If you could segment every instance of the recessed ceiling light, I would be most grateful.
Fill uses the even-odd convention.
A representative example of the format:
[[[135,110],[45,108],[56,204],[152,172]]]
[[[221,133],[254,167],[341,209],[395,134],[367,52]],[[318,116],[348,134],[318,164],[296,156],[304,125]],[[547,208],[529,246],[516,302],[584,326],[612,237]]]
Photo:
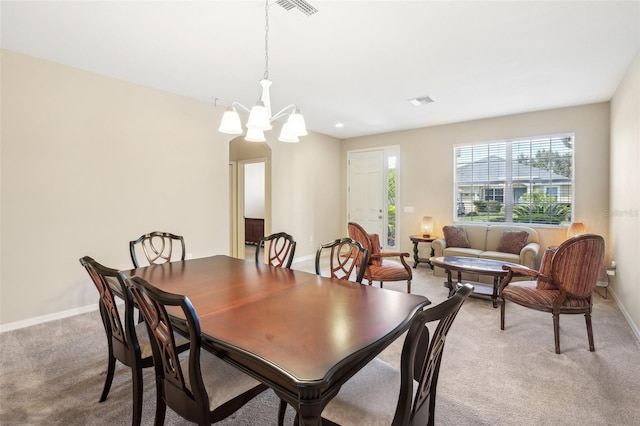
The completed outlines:
[[[431,103],[435,102],[434,101],[431,97],[427,96],[421,96],[423,97],[419,97],[408,100],[409,103],[415,106],[419,106]]]
[[[344,124],[340,122],[339,122],[335,124],[335,127],[338,128],[343,128],[344,126]]]

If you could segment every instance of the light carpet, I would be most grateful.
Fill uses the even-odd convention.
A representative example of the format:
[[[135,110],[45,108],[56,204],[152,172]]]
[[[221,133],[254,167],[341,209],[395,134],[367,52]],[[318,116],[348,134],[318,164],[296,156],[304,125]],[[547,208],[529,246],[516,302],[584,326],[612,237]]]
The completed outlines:
[[[435,420],[436,425],[640,425],[640,345],[614,301],[594,295],[593,323],[596,352],[589,352],[584,315],[565,315],[560,318],[562,355],[554,354],[552,316],[508,303],[505,331],[499,329],[499,309],[494,309],[489,301],[470,298],[463,306],[448,336],[439,378]],[[104,403],[98,402],[105,378],[107,345],[98,311],[0,334],[0,424],[8,426],[19,425],[125,425],[131,423],[131,383],[130,370],[118,363],[109,397]],[[268,390],[219,425],[277,425],[278,398]],[[442,278],[434,277],[429,267],[421,265],[415,271],[412,292],[428,296],[435,305],[447,297]],[[143,425],[153,425],[155,406],[155,386],[152,368],[144,372]],[[402,342],[398,340],[379,356],[397,366]],[[168,409],[165,425],[183,425],[190,424]],[[406,283],[388,283],[384,287],[396,291],[406,291]],[[310,270],[312,261],[293,265],[294,269]],[[288,409],[286,423],[293,422],[293,411]]]

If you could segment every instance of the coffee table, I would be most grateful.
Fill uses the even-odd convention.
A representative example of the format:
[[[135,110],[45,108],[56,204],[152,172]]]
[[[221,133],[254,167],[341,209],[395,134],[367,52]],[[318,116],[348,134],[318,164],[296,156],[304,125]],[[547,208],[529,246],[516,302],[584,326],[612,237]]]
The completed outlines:
[[[447,280],[444,285],[449,289],[449,298],[453,295],[457,288],[461,283],[461,274],[464,272],[490,276],[494,276],[493,285],[481,283],[471,283],[475,288],[472,296],[491,299],[493,303],[493,308],[498,308],[498,291],[499,285],[503,278],[507,275],[508,271],[503,269],[504,265],[526,268],[522,265],[509,262],[487,259],[456,256],[447,256],[443,257],[430,257],[431,264],[445,269],[447,276]],[[457,272],[457,282],[454,286],[451,275],[452,270]]]

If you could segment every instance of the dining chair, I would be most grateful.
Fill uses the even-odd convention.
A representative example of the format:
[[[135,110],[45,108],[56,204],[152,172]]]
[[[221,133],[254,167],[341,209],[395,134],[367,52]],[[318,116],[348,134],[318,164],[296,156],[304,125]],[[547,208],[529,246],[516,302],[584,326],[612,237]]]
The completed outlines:
[[[559,322],[559,314],[584,314],[586,323],[590,352],[595,351],[591,317],[593,293],[595,292],[599,277],[602,272],[605,246],[604,240],[600,235],[585,234],[565,240],[555,249],[544,251],[540,271],[511,266],[503,266],[509,272],[502,282],[499,293],[501,314],[500,323],[501,330],[504,330],[505,318],[505,304],[507,300],[528,308],[551,313],[553,318],[555,349],[556,354],[560,354]],[[515,274],[527,276],[533,279],[532,281],[510,281]]]
[[[108,349],[108,364],[104,387],[99,402],[105,401],[109,393],[114,375],[116,360],[131,368],[132,375],[133,409],[133,417],[132,424],[139,426],[141,422],[143,391],[142,369],[153,366],[152,350],[145,323],[135,324],[133,312],[134,304],[131,293],[127,289],[124,275],[119,271],[103,266],[90,257],[86,256],[79,260],[85,268],[99,292],[99,309],[107,337]],[[124,315],[120,312],[120,308],[113,290],[120,294],[124,300]]]
[[[315,267],[317,275],[322,275],[321,268],[321,263],[328,260],[330,272],[328,277],[344,280],[348,280],[355,274],[354,282],[361,283],[364,275],[364,268],[361,266],[366,264],[368,257],[368,251],[358,242],[348,238],[337,239],[320,246],[316,252]],[[328,259],[326,254],[328,251]]]
[[[141,248],[149,264],[158,264],[185,259],[185,245],[183,237],[166,232],[161,232],[155,231],[141,236],[137,239],[129,242],[130,254],[135,269],[141,266],[138,260],[137,252],[137,248]],[[174,253],[174,243],[180,247]]]
[[[327,405],[322,413],[323,423],[343,425],[347,424],[421,426],[434,424],[437,385],[446,337],[461,306],[474,289],[470,284],[463,284],[452,297],[435,306],[427,308],[419,312],[413,317],[403,345],[399,369],[376,357],[345,383],[337,394]],[[432,335],[428,325],[433,329]]]
[[[261,262],[261,256],[265,257],[263,252],[261,255],[261,248],[264,246],[267,253],[266,263],[272,266],[290,268],[293,260],[296,246],[296,243],[292,236],[284,232],[280,232],[261,238],[258,243],[255,253],[256,264]]]
[[[202,339],[199,318],[187,296],[165,292],[155,287],[140,277],[133,276],[127,279],[127,284],[145,319],[151,341],[156,377],[156,404],[155,425],[163,425],[167,406],[187,420],[202,425],[210,424],[225,419],[267,388],[267,387],[220,358],[206,351],[201,350]],[[188,334],[189,346],[181,350],[175,342],[174,325],[166,309],[177,312],[186,320],[185,327],[182,332]]]
[[[364,276],[370,285],[375,281],[379,281],[382,289],[384,282],[395,281],[407,281],[407,292],[411,293],[412,269],[405,261],[405,257],[409,257],[409,253],[401,252],[382,252],[378,234],[370,234],[360,225],[354,222],[348,222],[348,231],[349,237],[357,241],[365,247],[369,253],[369,259],[365,267],[366,268]]]

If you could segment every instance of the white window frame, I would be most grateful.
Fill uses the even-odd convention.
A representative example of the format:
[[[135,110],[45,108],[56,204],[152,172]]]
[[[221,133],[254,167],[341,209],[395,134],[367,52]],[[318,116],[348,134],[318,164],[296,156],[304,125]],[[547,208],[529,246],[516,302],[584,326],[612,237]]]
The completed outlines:
[[[516,223],[530,226],[565,227],[573,221],[575,205],[575,158],[576,142],[575,133],[562,133],[558,134],[453,145],[454,192],[453,215],[455,223]],[[520,156],[530,159],[536,159],[536,153],[543,149],[563,155],[570,154],[571,164],[571,176],[563,176],[553,170],[552,165],[545,169],[519,160]],[[499,206],[487,204],[485,193],[490,191],[495,193],[496,189],[502,189],[504,194],[503,203]],[[559,195],[551,199],[547,193],[550,188],[554,188]],[[526,187],[526,192],[522,194],[522,187]]]

